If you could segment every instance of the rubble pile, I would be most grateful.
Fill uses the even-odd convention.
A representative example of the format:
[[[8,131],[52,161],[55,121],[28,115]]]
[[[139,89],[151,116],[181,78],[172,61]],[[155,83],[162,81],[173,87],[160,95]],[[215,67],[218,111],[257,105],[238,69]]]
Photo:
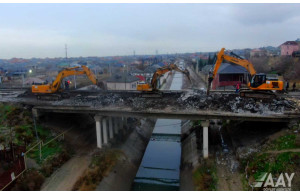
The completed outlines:
[[[219,110],[237,113],[245,112],[258,113],[262,114],[268,112],[281,112],[294,110],[297,107],[294,101],[288,100],[282,98],[268,99],[261,99],[257,100],[253,98],[242,98],[235,94],[214,94],[207,96],[202,92],[198,92],[193,94],[185,94],[181,96],[178,100],[179,105],[188,109],[214,110]]]
[[[157,109],[163,109],[167,107],[171,102],[175,102],[177,100],[175,99],[171,99],[173,100],[168,99],[154,98],[130,97],[126,96],[125,97],[119,94],[117,94],[109,93],[109,94],[94,96],[80,96],[82,95],[77,96],[71,101],[71,105],[76,106],[82,106],[80,105],[97,107],[114,106],[118,107],[119,106],[128,106],[134,110]]]
[[[235,94],[212,94],[207,96],[205,92],[201,91],[196,92],[189,92],[176,96],[160,98],[143,98],[139,96],[127,96],[120,94],[110,93],[91,96],[78,95],[74,98],[70,100],[65,100],[55,103],[61,105],[84,106],[89,106],[99,108],[111,106],[128,108],[136,111],[143,110],[162,110],[169,107],[179,110],[200,110],[223,111],[238,113],[257,113],[261,114],[268,113],[282,113],[286,111],[295,111],[298,106],[296,102],[292,100],[283,98],[267,99],[242,98]]]
[[[77,95],[71,102],[72,105],[76,105],[80,106],[81,105],[97,107],[101,107],[113,105],[118,106],[122,106],[124,102],[123,98],[120,95],[112,93],[108,93],[110,94],[105,94],[94,96],[87,96]]]

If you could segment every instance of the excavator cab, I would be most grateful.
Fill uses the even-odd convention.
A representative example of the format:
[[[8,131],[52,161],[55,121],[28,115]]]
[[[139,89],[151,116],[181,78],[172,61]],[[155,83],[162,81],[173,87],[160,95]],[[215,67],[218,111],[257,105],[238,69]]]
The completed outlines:
[[[252,77],[250,83],[250,85],[252,88],[256,88],[260,86],[265,83],[266,83],[266,74],[262,73],[258,74],[257,74]]]
[[[249,88],[252,90],[260,90],[264,91],[277,90],[281,91],[283,88],[283,82],[278,80],[278,78],[271,77],[271,78],[267,76],[267,75],[263,73],[259,73],[254,75],[253,76],[248,84]]]

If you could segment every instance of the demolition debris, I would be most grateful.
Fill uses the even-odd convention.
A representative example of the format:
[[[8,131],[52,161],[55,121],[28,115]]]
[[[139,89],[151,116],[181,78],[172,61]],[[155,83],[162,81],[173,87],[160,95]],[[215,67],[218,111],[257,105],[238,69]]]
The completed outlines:
[[[261,114],[268,113],[282,113],[288,111],[297,111],[298,107],[296,102],[292,100],[279,97],[271,99],[265,99],[243,98],[240,97],[236,94],[215,94],[207,95],[202,91],[195,92],[188,92],[181,94],[173,95],[172,97],[164,98],[144,98],[137,96],[127,96],[120,94],[109,93],[90,96],[77,95],[75,98],[67,99],[59,101],[53,103],[54,105],[87,106],[98,108],[108,107],[110,106],[129,107],[133,110],[140,110],[163,109],[167,107],[173,107],[180,110],[203,110],[224,111],[236,113],[257,113]]]

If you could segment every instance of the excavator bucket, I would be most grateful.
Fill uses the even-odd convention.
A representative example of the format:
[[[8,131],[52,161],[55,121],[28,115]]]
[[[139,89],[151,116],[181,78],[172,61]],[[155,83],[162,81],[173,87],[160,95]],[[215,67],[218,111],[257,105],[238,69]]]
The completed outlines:
[[[208,79],[207,91],[207,95],[209,95],[210,91],[211,84],[213,80],[212,76],[211,78],[210,76]]]
[[[192,82],[190,76],[190,72],[186,69],[185,69],[184,73],[187,77],[192,84]]]
[[[105,83],[102,81],[97,81],[97,86],[103,90],[107,90]]]

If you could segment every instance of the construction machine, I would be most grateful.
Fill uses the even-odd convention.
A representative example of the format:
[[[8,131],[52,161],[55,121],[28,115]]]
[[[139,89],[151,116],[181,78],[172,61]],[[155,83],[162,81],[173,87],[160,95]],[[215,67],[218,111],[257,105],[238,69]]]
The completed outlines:
[[[190,82],[191,82],[190,76],[189,75],[189,71],[187,69],[183,70],[182,70],[179,68],[174,64],[170,64],[157,69],[155,73],[153,74],[152,79],[150,84],[146,83],[147,84],[139,84],[137,85],[137,89],[138,91],[149,92],[157,92],[158,90],[157,85],[157,81],[159,77],[168,72],[174,70],[180,72],[181,72],[187,76]]]
[[[232,55],[226,55],[225,52],[225,48],[222,48],[218,54],[217,55],[216,63],[215,63],[214,67],[213,72],[210,73],[208,80],[207,94],[209,94],[211,83],[215,77],[223,61],[224,60],[229,61],[228,62],[236,64],[243,67],[249,72],[251,76],[250,81],[247,85],[249,89],[240,89],[240,96],[243,97],[266,98],[275,97],[274,90],[278,91],[282,91],[283,89],[283,81],[279,81],[278,78],[268,78],[266,74],[265,73],[261,73],[257,74],[255,69],[252,63],[249,61],[233,53],[230,54]]]
[[[94,74],[87,66],[82,65],[80,66],[73,67],[69,68],[66,68],[59,72],[56,78],[52,83],[48,84],[33,84],[32,87],[32,93],[36,95],[38,99],[39,98],[44,97],[49,97],[45,99],[48,99],[52,97],[53,97],[58,99],[63,97],[66,96],[61,87],[63,79],[66,77],[74,75],[85,75],[90,79],[93,84],[98,85],[99,85],[96,77]]]

